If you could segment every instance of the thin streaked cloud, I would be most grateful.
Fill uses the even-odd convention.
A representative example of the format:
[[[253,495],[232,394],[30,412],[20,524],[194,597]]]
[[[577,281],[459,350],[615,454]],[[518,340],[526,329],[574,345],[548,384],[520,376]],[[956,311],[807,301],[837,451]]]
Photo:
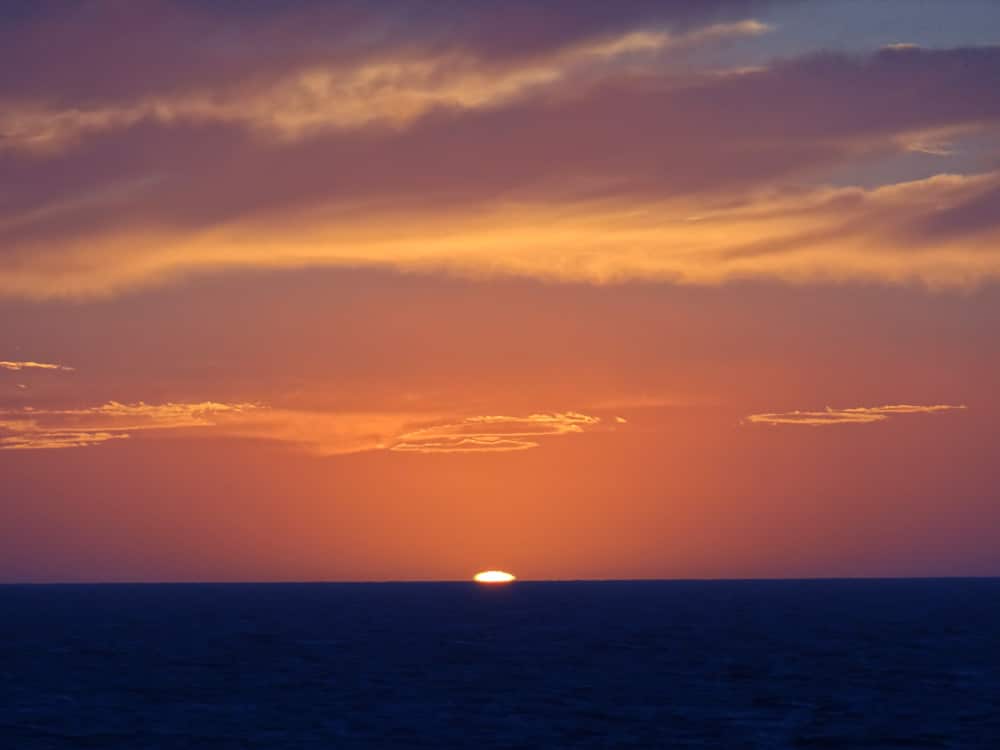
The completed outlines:
[[[602,76],[626,59],[636,63],[636,58],[718,41],[727,37],[754,36],[770,30],[764,23],[750,19],[739,22],[715,25],[678,35],[661,30],[637,29],[611,38],[580,41],[531,60],[509,60],[505,65],[480,59],[471,51],[448,54],[423,54],[367,60],[333,66],[317,65],[290,72],[263,84],[252,82],[236,82],[222,89],[200,88],[186,92],[145,95],[141,99],[95,108],[54,109],[25,103],[0,101],[0,148],[47,152],[69,147],[87,135],[128,128],[144,121],[166,125],[219,122],[239,125],[280,140],[294,140],[328,130],[349,130],[381,124],[399,129],[437,109],[459,111],[492,108],[566,84],[570,78]]]
[[[975,286],[1000,277],[1000,224],[989,211],[1000,188],[1000,171],[978,175],[944,175],[871,189],[826,187],[758,197],[752,201],[707,206],[680,197],[655,203],[612,198],[564,203],[510,203],[463,207],[463,211],[389,212],[377,223],[362,211],[348,217],[335,209],[294,211],[285,216],[241,219],[194,235],[165,230],[112,232],[101,236],[101,255],[88,257],[92,238],[65,238],[62,250],[74,262],[60,268],[41,258],[0,269],[0,294],[44,298],[102,296],[207,270],[369,266],[431,273],[446,272],[475,278],[509,276],[601,284],[639,280],[710,286],[743,279],[775,279],[794,284],[833,280],[925,285],[944,288]]]
[[[220,415],[242,413],[259,407],[254,404],[241,403],[231,404],[212,402],[148,404],[142,402],[127,404],[112,401],[95,407],[67,409],[38,409],[30,406],[20,409],[0,412],[0,450],[60,449],[93,446],[113,440],[126,439],[138,431],[210,427],[215,425]]]
[[[59,364],[29,361],[0,361],[0,368],[11,371],[34,370],[49,370],[71,372],[76,369],[69,366]]]
[[[534,414],[525,417],[505,416],[488,416],[470,417],[459,422],[430,426],[400,435],[391,446],[391,450],[399,452],[435,453],[494,452],[520,451],[539,447],[541,439],[584,432],[586,428],[594,427],[601,422],[600,418],[575,412]]]
[[[64,409],[39,409],[28,407],[0,412],[0,449],[17,450],[87,447],[144,433],[184,430],[185,435],[256,439],[289,444],[311,454],[329,456],[377,450],[425,453],[507,452],[537,448],[547,438],[580,433],[600,425],[600,418],[575,412],[536,413],[525,416],[472,416],[459,418],[423,413],[339,413],[302,410],[274,409],[258,403],[227,403],[213,402],[148,404],[143,402],[129,404],[112,401],[95,407]]]
[[[895,415],[910,414],[930,414],[967,409],[967,405],[927,405],[898,404],[873,407],[859,407],[836,409],[829,407],[823,410],[813,411],[797,411],[753,414],[744,418],[746,422],[773,425],[793,425],[822,426],[842,424],[865,424],[884,421]]]

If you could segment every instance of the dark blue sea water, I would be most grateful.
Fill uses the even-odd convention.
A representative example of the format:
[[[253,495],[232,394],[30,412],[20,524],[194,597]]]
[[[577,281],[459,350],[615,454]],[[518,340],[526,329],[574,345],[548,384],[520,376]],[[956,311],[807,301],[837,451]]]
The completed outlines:
[[[0,587],[0,748],[448,748],[645,747],[658,748],[1000,748],[1000,580],[934,580],[520,583],[495,589],[466,584],[141,585]]]

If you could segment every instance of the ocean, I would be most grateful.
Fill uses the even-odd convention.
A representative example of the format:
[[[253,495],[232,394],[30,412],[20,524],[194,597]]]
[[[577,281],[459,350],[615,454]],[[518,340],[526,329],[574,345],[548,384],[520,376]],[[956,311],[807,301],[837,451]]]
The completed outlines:
[[[95,748],[612,748],[1000,748],[1000,579],[894,580],[522,582],[497,588],[465,583],[313,584],[204,584],[0,586],[0,750]]]

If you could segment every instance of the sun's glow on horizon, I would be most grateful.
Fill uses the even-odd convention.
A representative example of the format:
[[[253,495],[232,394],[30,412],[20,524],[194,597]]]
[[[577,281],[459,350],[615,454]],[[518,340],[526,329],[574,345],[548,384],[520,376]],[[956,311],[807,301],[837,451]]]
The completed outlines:
[[[513,582],[517,578],[513,575],[503,571],[493,570],[489,570],[478,573],[474,576],[474,580],[478,583],[486,583],[490,584],[507,583]]]

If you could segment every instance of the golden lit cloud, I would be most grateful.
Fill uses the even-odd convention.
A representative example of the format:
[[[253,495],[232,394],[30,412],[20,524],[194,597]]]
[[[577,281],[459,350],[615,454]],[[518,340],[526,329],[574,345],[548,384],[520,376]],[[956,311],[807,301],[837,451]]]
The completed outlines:
[[[441,414],[419,413],[346,413],[266,409],[232,416],[218,422],[218,429],[223,434],[289,443],[316,455],[342,455],[374,450],[426,453],[512,452],[539,447],[543,439],[582,432],[599,424],[600,418],[574,412],[539,414],[524,416],[473,416],[462,418]]]
[[[966,409],[966,405],[921,405],[900,404],[875,407],[858,407],[842,409],[833,409],[829,407],[821,411],[796,411],[776,413],[751,414],[744,419],[748,422],[774,425],[783,424],[817,426],[840,424],[863,424],[883,421],[894,415],[905,414],[927,414]]]
[[[75,103],[72,89],[28,101],[0,93],[0,138],[11,183],[26,185],[0,204],[0,296],[35,298],[102,296],[199,273],[241,269],[362,266],[477,276],[516,275],[549,280],[600,283],[639,279],[696,285],[760,278],[796,283],[855,281],[968,288],[1000,277],[999,173],[987,155],[1000,121],[990,82],[1000,67],[1000,48],[882,49],[866,55],[836,54],[773,60],[729,60],[714,41],[758,35],[768,28],[755,20],[678,30],[648,20],[631,22],[611,33],[558,34],[540,46],[514,49],[423,43],[295,57],[254,75],[207,70],[173,85],[123,86]],[[900,98],[892,107],[878,106],[888,90]],[[670,54],[693,46],[700,55],[684,57]],[[42,161],[23,150],[48,149]],[[116,165],[108,172],[92,169],[94,163]]]
[[[93,446],[112,440],[129,438],[127,433],[112,431],[95,431],[83,429],[55,429],[42,426],[33,420],[18,419],[16,420],[0,420],[0,450],[35,450],[72,448]]]
[[[503,452],[525,450],[538,447],[538,440],[542,438],[583,432],[585,427],[591,427],[599,424],[600,418],[574,412],[545,414],[533,414],[526,417],[498,416],[469,417],[460,422],[430,426],[400,435],[391,446],[392,451],[427,453],[484,452]]]
[[[0,450],[52,449],[91,446],[112,440],[129,438],[133,432],[148,430],[162,430],[214,426],[220,415],[243,413],[260,407],[254,404],[228,404],[212,402],[149,404],[144,403],[124,404],[112,401],[100,406],[76,409],[37,409],[32,407],[0,412]]]
[[[845,280],[924,284],[937,287],[972,285],[1000,277],[1000,224],[956,232],[917,232],[923,224],[947,222],[948,217],[1000,190],[1000,172],[970,176],[946,175],[869,189],[828,187],[754,196],[736,204],[678,199],[653,202],[612,198],[582,202],[493,204],[460,210],[382,211],[375,206],[348,215],[334,208],[305,210],[241,220],[195,232],[156,230],[114,232],[66,241],[35,256],[29,244],[18,263],[0,265],[0,294],[28,297],[75,297],[100,295],[197,272],[229,268],[297,268],[313,266],[375,266],[411,271],[447,271],[475,276],[514,275],[553,280],[602,283],[639,279],[691,284],[716,284],[736,279],[763,278],[797,282]]]
[[[13,371],[30,370],[45,370],[64,371],[69,372],[74,371],[75,368],[63,365],[51,363],[42,363],[30,361],[0,361],[0,369]]]
[[[346,455],[368,451],[385,450],[393,444],[397,436],[404,433],[414,425],[441,419],[442,415],[434,413],[381,412],[330,412],[273,408],[257,410],[248,414],[231,415],[218,425],[216,432],[225,436],[263,440],[289,444],[296,449],[320,456]]]
[[[342,413],[272,409],[258,403],[224,403],[212,402],[148,404],[142,402],[127,404],[112,401],[99,406],[75,409],[37,409],[30,407],[0,413],[0,449],[41,449],[83,447],[129,437],[138,432],[200,428],[185,435],[206,435],[258,439],[286,443],[316,455],[343,455],[373,450],[427,453],[503,452],[539,447],[539,440],[556,436],[579,433],[600,423],[600,418],[573,412],[511,416],[474,416],[456,420],[440,414],[414,413]]]
[[[434,109],[471,110],[494,107],[581,76],[599,76],[604,69],[626,59],[694,46],[732,36],[751,36],[765,33],[770,27],[753,19],[719,24],[676,35],[663,30],[634,30],[611,38],[579,41],[535,58],[509,60],[506,64],[486,61],[471,53],[418,53],[343,64],[311,66],[264,81],[253,80],[217,88],[145,96],[137,100],[96,107],[57,108],[28,101],[0,101],[0,148],[49,152],[69,146],[88,134],[130,127],[143,121],[166,124],[215,122],[241,124],[263,134],[282,140],[292,140],[327,130],[350,130],[378,123],[401,128]]]

